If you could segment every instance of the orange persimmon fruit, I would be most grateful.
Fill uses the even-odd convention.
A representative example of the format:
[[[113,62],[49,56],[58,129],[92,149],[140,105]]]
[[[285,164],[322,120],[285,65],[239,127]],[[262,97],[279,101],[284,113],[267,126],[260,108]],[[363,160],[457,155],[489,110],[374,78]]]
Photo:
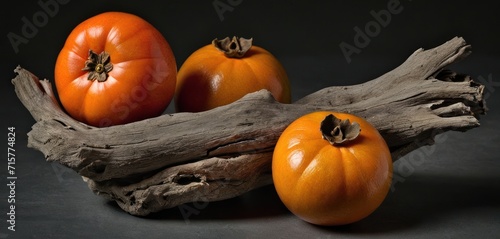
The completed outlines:
[[[159,31],[152,25],[143,19],[135,15],[122,12],[104,12],[82,22],[72,30],[58,56],[55,66],[55,82],[60,101],[69,115],[78,120],[87,124],[100,127],[123,124],[161,115],[172,99],[175,91],[177,68],[175,59],[169,44]]]
[[[283,103],[291,103],[289,81],[284,68],[278,60],[268,51],[252,44],[252,39],[248,39],[235,37],[231,38],[228,37],[222,40],[214,39],[211,44],[203,47],[192,53],[184,62],[178,72],[176,91],[174,101],[177,112],[200,112],[231,103],[250,93],[264,89],[268,89],[276,100]]]
[[[375,128],[365,120],[352,114],[322,111],[307,114],[297,119],[286,128],[278,140],[273,154],[272,165],[272,175],[275,188],[281,200],[290,211],[301,219],[316,225],[343,225],[358,221],[366,217],[376,210],[385,198],[390,188],[392,176],[392,158],[386,142]]]

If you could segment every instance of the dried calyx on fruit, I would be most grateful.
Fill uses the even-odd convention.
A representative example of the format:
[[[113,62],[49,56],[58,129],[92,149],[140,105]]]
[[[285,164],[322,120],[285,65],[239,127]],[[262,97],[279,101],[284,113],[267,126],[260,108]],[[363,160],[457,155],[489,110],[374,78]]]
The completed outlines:
[[[232,38],[227,37],[221,40],[218,40],[217,38],[212,41],[213,46],[217,49],[222,52],[228,57],[235,58],[239,58],[243,57],[246,53],[252,46],[252,44],[253,38],[247,39],[240,37],[233,36]]]
[[[339,144],[356,139],[360,133],[361,129],[359,124],[355,122],[351,123],[349,119],[342,120],[338,118],[331,114],[327,116],[321,123],[320,129],[322,133],[323,138],[332,144],[332,145]]]

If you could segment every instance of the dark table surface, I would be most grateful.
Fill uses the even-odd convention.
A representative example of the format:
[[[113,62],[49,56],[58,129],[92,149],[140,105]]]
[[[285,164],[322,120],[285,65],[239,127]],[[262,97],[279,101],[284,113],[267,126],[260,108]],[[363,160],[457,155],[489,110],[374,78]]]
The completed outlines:
[[[23,35],[23,18],[33,21],[34,16],[45,10],[48,21],[37,27],[37,33],[18,46],[17,52],[7,37],[3,37],[1,67],[1,128],[7,141],[8,127],[15,127],[16,135],[15,232],[8,230],[9,206],[8,198],[10,194],[6,155],[2,156],[0,178],[0,238],[325,238],[500,238],[500,125],[500,79],[498,36],[498,23],[500,19],[494,8],[484,3],[456,2],[443,3],[404,1],[380,1],[371,3],[321,2],[314,3],[277,1],[179,1],[123,3],[119,1],[70,1],[42,0],[41,3],[53,3],[50,14],[34,1],[16,1],[11,9],[4,8],[1,33],[7,36],[12,33]],[[76,173],[58,164],[46,162],[40,152],[27,148],[27,134],[35,122],[16,97],[10,81],[14,76],[13,69],[19,64],[43,78],[53,79],[53,65],[58,52],[68,33],[78,22],[100,12],[110,10],[127,11],[144,17],[160,30],[171,44],[179,65],[193,51],[217,37],[232,35],[253,36],[257,45],[263,46],[281,60],[290,77],[294,100],[327,86],[357,84],[374,78],[398,66],[416,49],[434,47],[456,36],[463,36],[473,47],[473,54],[450,68],[469,75],[487,85],[485,94],[490,112],[481,118],[481,126],[466,132],[447,132],[436,137],[436,144],[416,150],[395,163],[394,172],[398,180],[381,206],[369,217],[354,224],[338,227],[320,227],[303,222],[288,211],[279,200],[272,186],[267,186],[232,199],[218,202],[190,204],[170,209],[144,218],[132,216],[123,211],[114,203],[92,193]],[[343,42],[354,44],[356,28],[363,29],[384,9],[394,10],[391,16],[370,39],[369,43],[348,61],[338,46]],[[215,7],[223,5],[231,9],[221,13]],[[171,105],[166,112],[173,112]]]

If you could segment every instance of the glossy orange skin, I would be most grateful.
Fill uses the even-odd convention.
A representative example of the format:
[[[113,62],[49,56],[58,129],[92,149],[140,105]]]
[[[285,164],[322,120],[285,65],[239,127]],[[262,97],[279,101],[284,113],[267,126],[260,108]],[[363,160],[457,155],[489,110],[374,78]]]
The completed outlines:
[[[289,81],[285,70],[278,60],[269,52],[262,48],[257,46],[252,46],[242,58],[231,58],[227,57],[213,45],[208,45],[199,49],[190,55],[182,65],[178,72],[177,87],[174,100],[177,112],[198,112],[207,110],[234,102],[249,93],[265,89],[269,90],[277,101],[284,103],[290,103],[291,99],[289,85]]]
[[[71,32],[58,56],[55,66],[55,83],[60,100],[65,110],[74,118],[82,122],[99,127],[127,123],[157,116],[163,113],[173,97],[175,90],[177,68],[174,56],[168,43],[161,33],[150,24],[141,18],[132,14],[117,12],[106,12],[90,18],[81,23]],[[87,80],[88,72],[82,70],[88,57],[89,48],[98,54],[104,51],[109,53],[113,67],[106,82],[91,81]]]
[[[384,200],[390,188],[392,176],[392,161],[390,152],[384,140],[375,128],[362,118],[349,114],[328,112],[314,112],[301,117],[288,126],[279,138],[274,151],[272,163],[272,172],[274,184],[280,199],[290,211],[302,219],[313,224],[322,225],[341,225],[356,222],[370,215]],[[333,146],[327,141],[323,139],[319,129],[321,121],[331,113],[339,119],[350,119],[350,121],[359,123],[361,127],[360,135],[354,140],[345,145]]]

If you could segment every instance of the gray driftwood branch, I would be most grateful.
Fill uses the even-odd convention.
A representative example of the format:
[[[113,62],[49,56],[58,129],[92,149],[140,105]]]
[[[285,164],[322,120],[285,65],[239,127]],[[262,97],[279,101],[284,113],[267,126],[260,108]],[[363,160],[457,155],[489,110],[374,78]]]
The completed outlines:
[[[158,117],[124,125],[102,128],[88,126],[72,119],[62,110],[56,99],[49,81],[39,79],[28,71],[19,67],[14,70],[18,74],[13,81],[17,95],[36,121],[28,135],[28,146],[42,152],[48,161],[55,161],[72,169],[84,178],[92,191],[117,202],[122,209],[134,215],[144,215],[190,202],[221,200],[237,196],[256,188],[272,183],[271,170],[272,150],[283,129],[295,119],[307,113],[320,110],[347,112],[364,117],[378,129],[389,145],[394,160],[422,146],[431,144],[435,135],[449,130],[464,131],[479,126],[479,115],[486,111],[483,95],[484,86],[473,81],[470,76],[446,70],[447,66],[467,56],[471,49],[462,38],[457,37],[437,47],[427,50],[419,49],[397,68],[375,79],[359,85],[331,87],[320,90],[305,97],[292,104],[282,104],[275,101],[269,92],[261,91],[247,95],[237,102],[205,112],[166,114]]]

